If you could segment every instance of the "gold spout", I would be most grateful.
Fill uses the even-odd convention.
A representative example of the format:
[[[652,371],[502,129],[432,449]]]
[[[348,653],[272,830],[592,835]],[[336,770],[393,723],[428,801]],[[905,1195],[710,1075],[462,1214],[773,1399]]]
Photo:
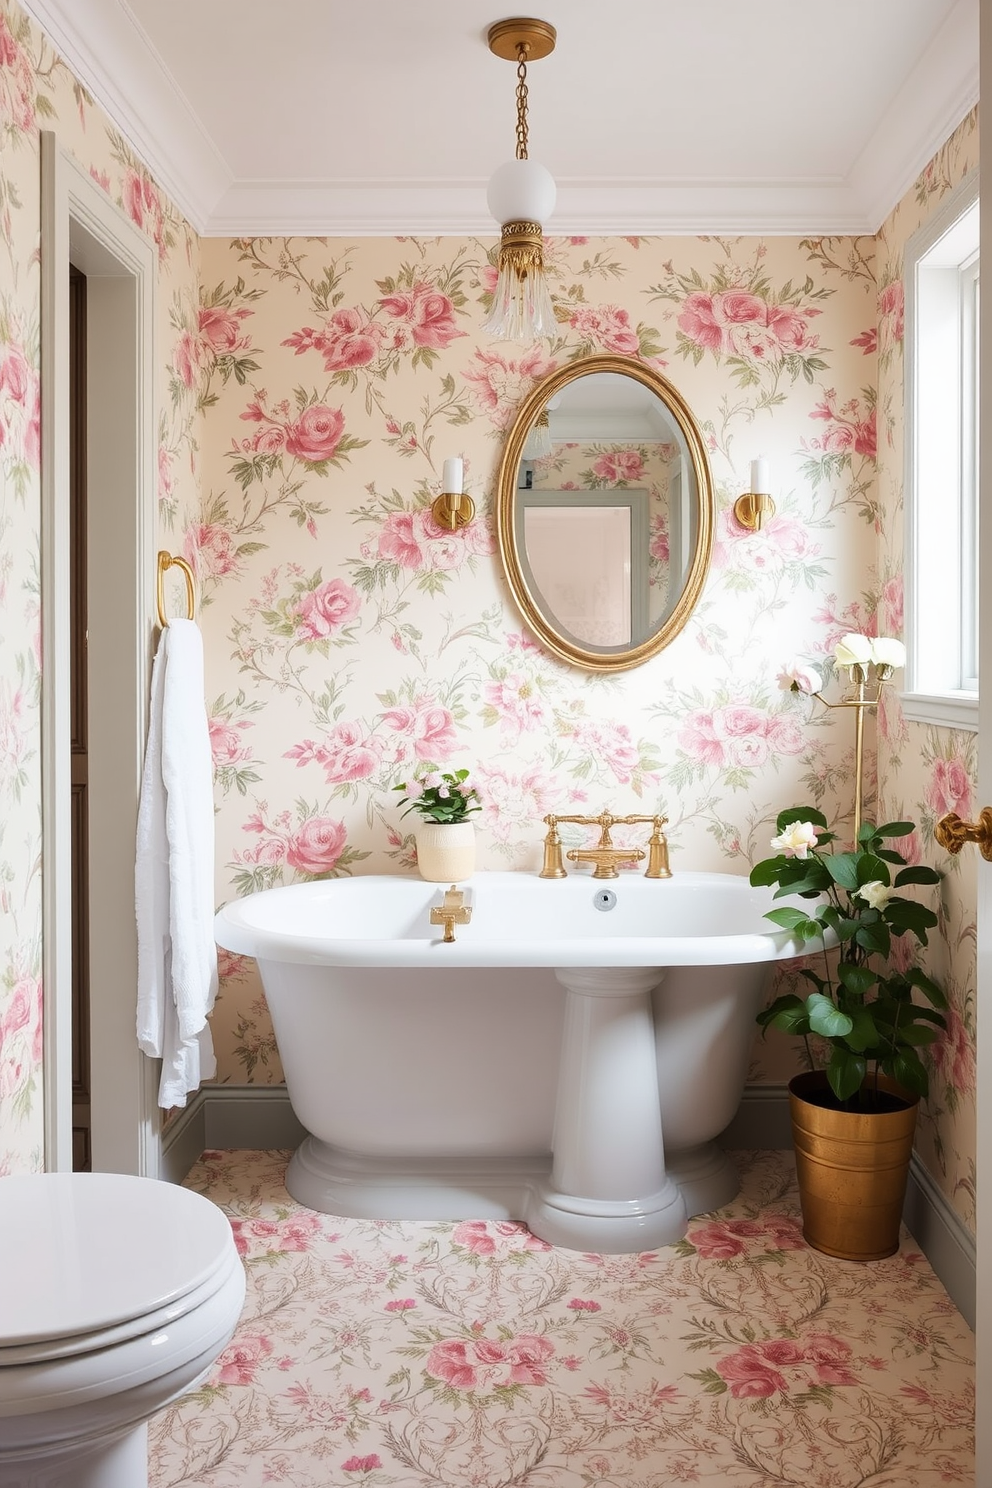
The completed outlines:
[[[668,818],[656,815],[653,819],[653,829],[649,842],[648,866],[645,872],[645,878],[670,878],[672,874],[670,866],[667,840],[663,831]]]
[[[469,924],[473,910],[463,902],[463,892],[453,885],[444,894],[442,904],[431,908],[429,918],[430,925],[443,925],[442,943],[455,943],[454,926],[459,925]]]
[[[543,818],[549,829],[544,841],[544,861],[540,876],[544,878],[563,878],[567,876],[562,859],[562,847],[560,835],[557,829],[557,817],[553,815],[548,815]]]

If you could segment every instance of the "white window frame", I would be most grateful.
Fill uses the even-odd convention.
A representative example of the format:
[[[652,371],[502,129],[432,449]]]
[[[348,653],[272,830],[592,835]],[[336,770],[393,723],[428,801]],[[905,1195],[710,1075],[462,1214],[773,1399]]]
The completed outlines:
[[[905,595],[907,660],[902,708],[907,720],[973,731],[978,729],[977,655],[971,638],[977,635],[977,492],[977,430],[976,426],[977,320],[976,312],[978,171],[966,177],[906,245],[904,261],[905,317]],[[950,424],[961,433],[953,442],[933,430],[932,412],[942,408],[942,429]]]

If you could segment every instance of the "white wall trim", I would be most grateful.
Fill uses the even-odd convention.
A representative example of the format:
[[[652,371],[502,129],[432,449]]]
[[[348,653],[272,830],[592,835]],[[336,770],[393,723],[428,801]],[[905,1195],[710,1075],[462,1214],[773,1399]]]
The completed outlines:
[[[69,764],[69,438],[68,271],[70,256],[88,277],[88,407],[90,718],[90,878],[91,1072],[93,1163],[95,1168],[157,1176],[160,1122],[155,1104],[155,1065],[139,1053],[135,1036],[136,938],[134,915],[134,835],[145,734],[152,628],[153,546],[156,493],[156,407],[154,381],[154,301],[157,266],[154,245],[130,222],[51,132],[42,131],[42,214],[43,440],[42,589],[44,599],[42,709],[46,1166],[71,1168],[71,788]]]
[[[977,50],[978,0],[958,0],[928,49],[890,105],[847,180],[876,232],[927,164],[979,100],[979,62]],[[932,101],[925,113],[919,106],[922,97]]]
[[[214,205],[231,180],[231,172],[128,6],[101,0],[19,0],[50,40],[74,74],[88,89],[197,232],[202,230]]]
[[[902,693],[900,697],[901,710],[906,721],[977,733],[979,726],[979,705],[978,696],[973,694],[947,695],[936,695],[916,693]]]
[[[342,237],[467,235],[498,236],[485,204],[486,180],[239,180],[127,5],[100,0],[20,0],[201,236],[306,235]],[[846,177],[743,181],[719,179],[558,179],[558,205],[548,227],[550,235],[795,235],[872,234],[978,99],[977,0],[959,0]]]

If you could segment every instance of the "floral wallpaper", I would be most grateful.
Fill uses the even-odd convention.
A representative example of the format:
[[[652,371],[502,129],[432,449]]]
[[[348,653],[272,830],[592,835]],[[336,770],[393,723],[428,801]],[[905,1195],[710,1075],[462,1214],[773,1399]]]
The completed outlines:
[[[481,866],[535,869],[546,811],[667,812],[674,868],[740,871],[764,853],[782,807],[810,800],[843,826],[852,807],[853,730],[847,717],[780,690],[776,674],[795,658],[823,663],[846,630],[901,632],[901,248],[910,231],[977,158],[976,115],[964,120],[876,238],[552,238],[548,251],[559,333],[534,348],[492,343],[480,331],[495,279],[495,239],[198,239],[15,0],[0,1],[0,675],[0,1174],[42,1164],[39,702],[39,129],[51,128],[159,250],[159,530],[161,543],[190,557],[199,573],[217,790],[218,899],[324,874],[415,871],[412,836],[391,789],[420,765],[469,766],[486,802],[478,823]],[[674,381],[703,426],[719,502],[711,573],[691,622],[663,654],[631,673],[593,677],[545,655],[525,630],[500,573],[493,526],[494,480],[502,441],[523,396],[551,369],[592,351],[636,355]],[[935,1090],[921,1139],[926,1160],[960,1216],[973,1224],[975,894],[965,858],[948,866],[934,965],[952,994],[952,1030],[934,1054]],[[903,723],[892,693],[878,722],[880,810],[914,816],[920,854],[933,860],[932,823],[946,808],[971,809],[974,775],[972,737]],[[282,1078],[272,1030],[254,967],[228,955],[214,1025],[222,1081],[272,1084]],[[446,456],[462,455],[479,518],[455,535],[436,528],[429,514]],[[758,452],[770,458],[777,512],[759,534],[738,527],[731,510]],[[797,1067],[787,1040],[756,1041],[751,1080],[778,1082]]]
[[[485,803],[477,822],[481,867],[537,869],[545,812],[667,813],[673,868],[746,870],[767,849],[778,810],[810,799],[841,821],[852,808],[853,728],[778,687],[777,672],[797,654],[822,661],[843,632],[875,625],[875,289],[873,239],[553,239],[549,249],[559,334],[533,349],[491,343],[479,329],[494,281],[493,244],[469,240],[207,240],[202,245],[201,332],[193,318],[177,345],[177,378],[206,406],[202,515],[183,540],[201,578],[217,780],[218,900],[323,873],[413,872],[413,843],[392,789],[420,765],[471,768]],[[719,505],[711,573],[693,618],[674,643],[644,667],[611,677],[581,672],[544,654],[525,629],[501,577],[493,528],[494,480],[503,440],[521,399],[549,370],[593,351],[637,355],[675,382],[700,421],[709,447]],[[228,957],[214,1024],[222,1080],[276,1082],[282,1071],[254,969]],[[478,520],[454,534],[438,529],[429,514],[446,456],[461,455]],[[740,528],[731,512],[757,451],[770,457],[778,513],[756,534]],[[796,1066],[788,1041],[757,1043],[752,1078],[779,1079]]]
[[[0,0],[0,410],[0,1174],[43,1167],[42,1056],[42,899],[40,741],[41,596],[39,586],[40,481],[39,247],[40,231],[40,130],[53,130],[124,213],[156,242],[159,262],[159,347],[170,356],[176,333],[167,312],[176,302],[196,303],[198,243],[190,228],[156,187],[143,165],[13,0]],[[199,503],[197,469],[201,412],[180,386],[169,390],[164,376],[158,429],[162,542],[176,523],[185,526]]]
[[[976,1087],[976,852],[951,857],[934,842],[935,821],[949,810],[970,818],[982,805],[976,797],[977,735],[903,720],[897,695],[890,695],[880,717],[878,748],[879,790],[886,819],[907,816],[919,824],[912,846],[917,857],[942,871],[939,936],[932,945],[932,972],[942,980],[950,1002],[947,1036],[933,1049],[930,1098],[922,1113],[917,1148],[943,1193],[970,1229],[975,1225]],[[881,630],[888,635],[903,630],[903,439],[904,318],[903,255],[906,241],[965,175],[978,164],[978,113],[975,109],[949,139],[883,225],[877,237],[878,281],[877,359],[879,427],[878,474],[879,594]]]

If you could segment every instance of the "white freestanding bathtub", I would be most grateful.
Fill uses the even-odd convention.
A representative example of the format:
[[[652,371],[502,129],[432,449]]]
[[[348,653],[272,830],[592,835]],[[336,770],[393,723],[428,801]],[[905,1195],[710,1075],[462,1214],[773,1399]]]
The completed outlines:
[[[734,875],[686,872],[662,881],[631,875],[607,882],[576,875],[557,881],[522,873],[480,872],[461,886],[473,915],[447,945],[428,913],[443,897],[443,886],[412,878],[367,876],[276,888],[230,903],[216,917],[218,944],[258,960],[294,1111],[310,1134],[292,1160],[286,1185],[297,1200],[324,1212],[371,1218],[508,1218],[524,1220],[540,1239],[585,1251],[644,1250],[682,1237],[689,1217],[727,1202],[738,1192],[737,1172],[714,1140],[737,1111],[770,961],[802,954],[803,946],[762,919],[772,894]]]

